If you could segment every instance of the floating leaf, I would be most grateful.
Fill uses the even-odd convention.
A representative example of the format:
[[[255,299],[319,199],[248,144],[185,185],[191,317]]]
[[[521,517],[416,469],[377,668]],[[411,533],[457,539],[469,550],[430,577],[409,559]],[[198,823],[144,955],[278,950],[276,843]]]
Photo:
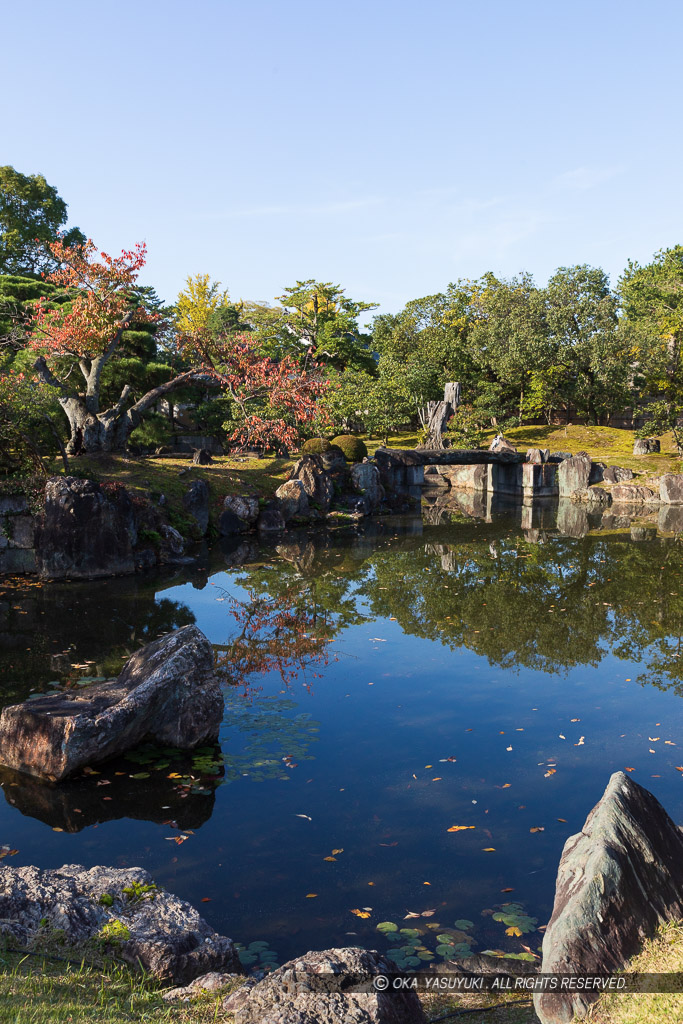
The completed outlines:
[[[544,831],[544,826],[535,826],[530,828],[530,833],[535,833]]]
[[[447,832],[457,832],[470,829],[473,829],[477,826],[454,825],[447,829]]]
[[[340,849],[333,849],[332,852],[332,856],[336,856],[344,852],[343,848],[338,848]]]
[[[370,917],[371,913],[365,910],[357,909],[353,909],[349,912],[360,918],[366,919]]]
[[[328,857],[323,857],[324,861],[331,862],[336,862],[337,858],[333,856],[326,856]]]
[[[518,927],[514,926],[509,926],[511,927],[506,928],[506,935],[510,936],[521,937],[522,931]]]
[[[483,848],[482,852],[495,852],[495,848]]]
[[[312,893],[308,893],[310,894],[306,894],[306,898],[317,898],[318,894]]]
[[[455,927],[463,931],[466,931],[470,928],[474,927],[474,923],[467,919],[459,919],[454,922]]]
[[[385,921],[386,922],[381,922],[376,925],[376,929],[384,933],[397,932],[399,927],[393,922]]]

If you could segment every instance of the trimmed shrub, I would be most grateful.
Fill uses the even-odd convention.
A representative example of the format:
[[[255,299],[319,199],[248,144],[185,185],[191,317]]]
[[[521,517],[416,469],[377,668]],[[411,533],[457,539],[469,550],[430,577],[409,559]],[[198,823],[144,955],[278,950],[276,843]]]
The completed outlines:
[[[332,445],[339,447],[342,451],[347,461],[353,463],[362,461],[368,454],[367,448],[363,440],[352,435],[341,435],[332,439]]]
[[[307,440],[303,445],[301,449],[302,454],[322,454],[328,452],[332,446],[332,443],[327,439],[318,437],[314,437]]]

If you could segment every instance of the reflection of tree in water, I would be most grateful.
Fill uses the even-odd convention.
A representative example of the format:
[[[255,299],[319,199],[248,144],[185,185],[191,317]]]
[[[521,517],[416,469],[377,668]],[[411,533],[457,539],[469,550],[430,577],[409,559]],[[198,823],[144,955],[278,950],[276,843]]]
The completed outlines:
[[[349,577],[339,575],[339,567],[326,571],[317,561],[300,571],[300,565],[283,558],[271,564],[245,571],[236,581],[247,593],[247,599],[239,598],[222,589],[217,600],[225,602],[237,628],[228,643],[216,646],[218,665],[230,681],[251,690],[257,677],[276,672],[286,689],[299,679],[309,688],[314,678],[319,678],[330,657],[329,645],[344,627],[363,620],[349,591]]]
[[[299,762],[314,759],[308,752],[310,743],[316,742],[319,725],[308,713],[299,713],[290,717],[288,713],[296,710],[298,706],[294,699],[272,696],[257,696],[252,693],[247,697],[240,695],[226,696],[226,718],[230,731],[221,736],[223,776],[219,784],[233,781],[247,775],[253,782],[276,778],[286,779]]]

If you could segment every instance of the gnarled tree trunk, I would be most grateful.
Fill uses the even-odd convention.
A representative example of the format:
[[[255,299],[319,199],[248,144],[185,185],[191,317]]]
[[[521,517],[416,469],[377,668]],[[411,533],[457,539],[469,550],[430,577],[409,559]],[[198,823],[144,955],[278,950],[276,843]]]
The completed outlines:
[[[443,436],[449,420],[456,410],[460,402],[460,395],[461,391],[459,382],[450,382],[445,385],[444,392],[444,399],[440,401],[429,401],[426,406],[425,424],[428,431],[427,439],[420,447],[424,449],[435,450],[445,449],[448,445]]]

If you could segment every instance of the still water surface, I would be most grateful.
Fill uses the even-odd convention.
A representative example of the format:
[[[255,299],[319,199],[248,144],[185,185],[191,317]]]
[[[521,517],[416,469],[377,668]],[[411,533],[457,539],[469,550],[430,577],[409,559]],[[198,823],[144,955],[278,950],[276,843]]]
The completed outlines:
[[[225,675],[226,713],[219,746],[180,760],[172,751],[144,749],[93,774],[53,788],[11,773],[0,774],[5,799],[0,805],[0,842],[20,851],[4,863],[56,867],[64,863],[142,865],[164,886],[199,906],[214,928],[253,948],[246,964],[279,962],[310,949],[356,944],[387,950],[409,965],[448,955],[450,947],[516,951],[537,950],[552,907],[555,875],[564,840],[579,829],[614,770],[626,769],[662,801],[676,822],[683,822],[682,540],[622,524],[572,537],[558,531],[556,510],[541,511],[542,528],[522,530],[519,508],[478,520],[460,514],[439,526],[404,517],[326,533],[291,535],[277,547],[259,548],[254,541],[201,553],[196,565],[162,575],[77,584],[36,585],[27,580],[0,589],[0,703],[9,704],[83,675],[111,676],[137,646],[193,620],[214,643]],[[418,931],[398,934],[382,922]],[[505,934],[511,920],[522,934]]]

